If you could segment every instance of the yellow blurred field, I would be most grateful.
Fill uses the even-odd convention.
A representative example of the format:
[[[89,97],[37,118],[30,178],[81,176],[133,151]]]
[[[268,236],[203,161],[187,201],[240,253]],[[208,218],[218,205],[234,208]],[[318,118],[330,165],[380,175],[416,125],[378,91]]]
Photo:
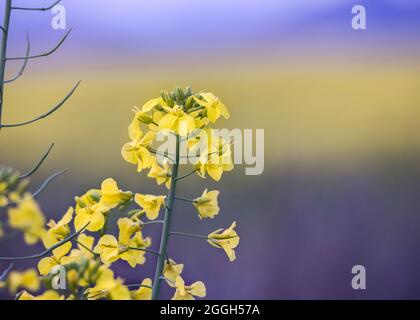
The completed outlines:
[[[9,122],[24,120],[45,111],[63,96],[79,78],[83,80],[81,87],[63,108],[47,119],[23,128],[5,129],[0,132],[1,162],[27,167],[43,152],[51,141],[57,142],[55,153],[49,160],[51,165],[69,167],[81,174],[117,171],[125,165],[120,156],[120,148],[127,139],[126,129],[132,115],[131,108],[158,94],[161,88],[170,89],[176,85],[191,85],[194,90],[206,89],[212,91],[222,98],[231,111],[231,120],[219,124],[241,128],[265,128],[266,161],[267,165],[284,161],[313,161],[317,159],[334,162],[338,159],[353,161],[388,153],[417,152],[420,146],[419,110],[420,94],[418,88],[420,77],[420,66],[414,61],[404,63],[368,60],[362,63],[343,60],[331,61],[324,59],[303,63],[297,60],[282,63],[273,58],[257,63],[250,57],[249,59],[201,62],[195,61],[188,64],[184,61],[176,65],[152,63],[148,65],[132,62],[110,67],[105,63],[99,62],[93,66],[57,67],[43,70],[48,64],[37,63],[33,69],[29,68],[23,79],[7,87],[4,121]]]

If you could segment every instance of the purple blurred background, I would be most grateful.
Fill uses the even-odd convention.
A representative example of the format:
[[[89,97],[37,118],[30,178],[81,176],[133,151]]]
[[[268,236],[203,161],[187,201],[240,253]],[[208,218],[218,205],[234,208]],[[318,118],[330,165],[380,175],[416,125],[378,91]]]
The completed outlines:
[[[37,78],[40,84],[57,82],[62,85],[51,93],[51,97],[60,96],[73,81],[80,78],[85,82],[69,111],[65,109],[47,121],[28,129],[0,134],[0,163],[12,163],[22,168],[29,167],[52,138],[58,147],[35,179],[34,186],[56,168],[69,167],[71,172],[53,185],[39,198],[47,217],[59,216],[73,202],[73,198],[110,176],[118,180],[122,188],[142,192],[164,192],[122,161],[118,150],[126,139],[126,127],[131,118],[130,109],[173,85],[192,84],[194,89],[209,88],[223,98],[232,111],[232,122],[224,122],[228,127],[264,128],[266,133],[266,169],[261,176],[245,176],[243,167],[225,175],[221,183],[193,178],[179,188],[185,197],[195,197],[197,190],[217,188],[221,191],[221,214],[213,221],[200,222],[191,208],[182,203],[176,204],[173,230],[205,234],[236,219],[241,238],[236,261],[230,264],[223,253],[197,239],[173,238],[168,250],[175,260],[184,263],[187,281],[204,280],[209,299],[420,299],[419,251],[420,209],[419,73],[420,5],[417,1],[310,1],[205,0],[159,1],[62,0],[67,12],[67,25],[76,27],[69,40],[57,54],[45,60],[33,62],[26,85],[32,87],[38,100]],[[21,53],[24,48],[24,31],[30,29],[34,53],[52,46],[63,33],[50,28],[51,13],[14,13],[10,55]],[[155,258],[149,255],[147,264],[132,270],[126,263],[116,263],[116,271],[130,284],[153,274]],[[355,32],[351,27],[351,7],[356,4],[366,5],[368,30]],[[359,263],[367,269],[367,290],[354,291],[351,286],[351,268]],[[9,241],[0,245],[1,256],[36,252],[40,249]],[[159,225],[151,225],[149,230],[157,249]],[[10,117],[25,118],[25,109],[9,112]],[[19,99],[23,85],[10,94],[10,100]],[[15,0],[18,5],[32,5],[36,1]],[[18,268],[33,266],[35,262],[24,262]],[[84,141],[82,134],[89,135],[92,141]],[[164,297],[170,297],[171,291],[164,289]],[[119,100],[111,100],[110,90]]]

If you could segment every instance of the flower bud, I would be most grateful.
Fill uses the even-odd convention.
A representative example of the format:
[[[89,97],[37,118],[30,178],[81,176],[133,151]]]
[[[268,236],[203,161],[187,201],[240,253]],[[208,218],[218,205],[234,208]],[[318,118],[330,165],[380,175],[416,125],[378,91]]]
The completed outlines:
[[[149,124],[153,122],[153,120],[147,113],[143,112],[138,112],[137,115],[137,119],[141,122],[147,124]]]
[[[86,205],[83,200],[79,197],[75,197],[75,200],[77,204],[80,208],[85,208],[86,206]]]
[[[175,96],[176,100],[180,101],[184,99],[185,97],[183,91],[180,87],[176,87],[173,91],[173,95]]]
[[[175,106],[174,105],[174,99],[172,99],[172,98],[168,92],[164,90],[162,90],[161,93],[161,97],[164,101],[167,104],[171,107]]]
[[[94,191],[90,193],[89,196],[93,201],[98,202],[100,201],[101,196],[98,192]]]

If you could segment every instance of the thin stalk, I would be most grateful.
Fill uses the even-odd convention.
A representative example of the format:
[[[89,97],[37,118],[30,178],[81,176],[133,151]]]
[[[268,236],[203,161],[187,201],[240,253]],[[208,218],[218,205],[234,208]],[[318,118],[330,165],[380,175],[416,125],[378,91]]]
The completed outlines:
[[[5,8],[2,26],[2,39],[0,49],[0,130],[1,128],[2,113],[4,98],[4,85],[5,75],[6,57],[8,37],[10,20],[11,10],[12,4],[12,0],[5,0]]]
[[[160,255],[158,254],[160,253],[154,250],[144,248],[128,247],[127,248],[128,250],[141,251],[151,253],[156,255]]]
[[[39,11],[46,11],[51,9],[59,3],[62,1],[60,0],[58,0],[51,5],[47,7],[30,8],[26,7],[13,7],[12,9],[16,10],[20,10]]]
[[[176,200],[178,200],[190,203],[192,203],[196,201],[192,199],[189,199],[181,197],[175,197]]]
[[[190,237],[204,239],[208,240],[210,238],[207,236],[200,235],[187,233],[181,232],[170,232],[170,235],[176,235]]]
[[[194,170],[182,176],[178,177],[177,176],[177,180],[180,180],[186,178],[191,175],[195,173],[196,171],[197,173],[197,169],[194,169]]]
[[[0,281],[3,281],[8,275],[14,266],[14,264],[12,261],[9,265],[0,276]]]
[[[194,234],[182,232],[178,232],[172,231],[171,230],[170,235],[175,235],[189,237],[197,238],[202,239],[211,240],[214,238],[212,238],[208,236]],[[214,239],[216,240],[223,240],[232,239],[237,237],[239,236],[230,236],[222,239]]]
[[[159,224],[164,223],[164,220],[152,220],[154,221],[142,222],[141,221],[140,226],[143,226],[153,224]]]
[[[38,162],[31,170],[24,174],[19,177],[20,179],[29,177],[30,176],[36,172],[43,163],[48,156],[50,152],[54,146],[54,144],[53,142],[47,151]]]
[[[169,237],[169,233],[172,215],[176,189],[177,180],[179,164],[180,144],[180,138],[177,134],[176,139],[176,160],[173,165],[171,184],[167,199],[163,226],[162,231],[160,244],[159,255],[154,276],[152,295],[152,300],[155,300],[159,299],[160,288],[161,286],[161,278],[163,271],[164,266],[167,255],[167,248]]]
[[[81,233],[85,230],[88,225],[87,223],[82,229],[70,235],[57,243],[49,248],[37,254],[27,256],[11,257],[0,257],[0,261],[18,261],[23,260],[38,259],[46,256],[52,252],[55,249],[70,241],[75,238]]]

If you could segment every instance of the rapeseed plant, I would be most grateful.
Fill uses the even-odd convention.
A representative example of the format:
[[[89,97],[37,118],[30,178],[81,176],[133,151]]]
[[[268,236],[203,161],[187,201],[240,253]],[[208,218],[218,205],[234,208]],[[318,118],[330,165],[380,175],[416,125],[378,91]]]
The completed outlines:
[[[158,185],[164,184],[168,190],[166,195],[121,190],[113,178],[106,178],[99,188],[90,189],[74,199],[74,205],[68,209],[58,221],[50,220],[47,224],[43,213],[31,195],[16,191],[22,189],[12,183],[10,188],[8,182],[14,176],[8,173],[0,183],[0,194],[3,204],[17,198],[17,204],[9,209],[9,227],[22,233],[28,245],[41,240],[46,249],[39,254],[25,257],[0,257],[0,260],[11,260],[40,259],[37,266],[39,276],[34,277],[35,269],[22,272],[13,271],[1,279],[2,286],[14,292],[20,288],[26,290],[18,293],[17,298],[22,300],[63,299],[87,299],[138,300],[159,299],[162,281],[173,289],[173,300],[187,300],[205,297],[207,288],[201,280],[186,284],[184,277],[184,264],[175,262],[167,250],[171,236],[195,237],[205,240],[212,246],[224,250],[230,262],[236,259],[235,251],[240,239],[236,231],[236,221],[227,229],[219,229],[207,235],[201,235],[172,231],[175,201],[185,201],[191,204],[191,209],[197,212],[200,221],[215,218],[220,212],[218,201],[219,191],[205,189],[201,195],[191,200],[176,195],[177,183],[195,173],[202,178],[209,177],[219,182],[225,172],[233,169],[230,143],[213,135],[210,125],[222,117],[229,118],[227,107],[213,94],[206,92],[193,93],[190,89],[175,88],[172,92],[163,91],[159,97],[147,101],[141,109],[135,108],[133,118],[128,127],[129,142],[123,145],[121,152],[123,159],[136,167],[137,172],[149,170],[146,176],[156,181]],[[144,277],[135,284],[128,284],[112,270],[112,265],[119,260],[125,261],[131,268],[139,268],[148,261],[148,254],[156,256],[156,266],[153,278]],[[199,159],[192,165],[192,172],[179,176],[180,161],[185,155],[180,153],[183,142],[190,151],[198,152],[194,157]],[[162,224],[162,229],[158,249],[152,249],[152,238],[144,235],[149,224]],[[157,137],[162,133],[175,139],[174,153],[159,149]],[[54,289],[53,282],[57,276],[57,266],[65,270],[67,287]],[[35,295],[42,281],[46,291],[40,295]],[[118,234],[111,233],[113,220],[117,222]],[[18,192],[13,197],[10,192]]]

